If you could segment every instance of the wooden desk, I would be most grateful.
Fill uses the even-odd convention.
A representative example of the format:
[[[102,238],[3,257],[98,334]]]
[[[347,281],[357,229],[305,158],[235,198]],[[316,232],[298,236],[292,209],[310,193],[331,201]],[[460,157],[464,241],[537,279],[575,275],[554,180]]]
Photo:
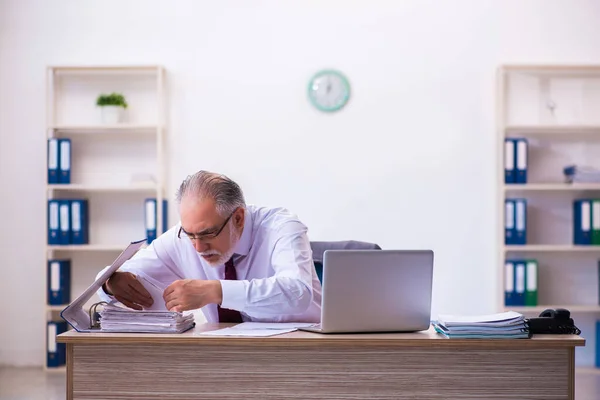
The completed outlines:
[[[565,335],[543,335],[531,339],[503,340],[447,340],[431,330],[419,333],[397,334],[362,334],[324,335],[300,331],[266,338],[220,337],[199,335],[203,331],[217,329],[231,324],[205,324],[180,335],[138,334],[88,334],[71,331],[58,336],[58,341],[67,343],[67,399],[388,399],[574,399],[574,364],[575,346],[584,346],[585,340],[577,336]]]

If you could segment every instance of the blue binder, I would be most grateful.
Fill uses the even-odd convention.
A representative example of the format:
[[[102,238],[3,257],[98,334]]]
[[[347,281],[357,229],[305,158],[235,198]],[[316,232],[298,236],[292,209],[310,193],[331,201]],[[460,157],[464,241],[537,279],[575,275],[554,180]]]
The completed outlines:
[[[48,171],[47,184],[59,184],[59,146],[58,139],[54,138],[49,138],[47,146],[47,163]]]
[[[47,330],[46,334],[47,340],[47,368],[55,368],[66,364],[66,347],[65,343],[57,343],[56,338],[59,335],[67,331],[67,325],[66,321],[47,321]]]
[[[527,242],[527,199],[514,199],[515,211],[515,233],[514,244],[519,245],[525,245]]]
[[[60,170],[59,179],[59,184],[71,184],[71,139],[64,138],[59,140],[59,172]]]
[[[516,232],[515,231],[515,223],[516,219],[515,214],[515,202],[510,199],[506,199],[505,202],[505,245],[514,245],[515,243]]]
[[[524,260],[516,260],[515,263],[515,297],[514,295],[515,300],[514,305],[517,306],[525,306],[525,279],[526,269],[525,271],[526,266]]]
[[[147,240],[148,246],[153,240],[157,238],[157,202],[155,198],[146,198],[145,201],[145,225]],[[163,234],[167,229],[167,200],[165,199],[163,201],[162,216]]]
[[[48,261],[47,282],[48,290],[47,301],[49,305],[68,305],[71,301],[70,291],[71,285],[71,261],[68,259],[52,259]]]
[[[592,245],[592,232],[591,227],[592,221],[591,210],[592,204],[590,199],[578,199],[573,202],[573,243],[576,245]]]
[[[74,199],[70,201],[71,221],[71,239],[70,243],[79,245],[88,244],[89,240],[88,207],[88,199]]]
[[[515,148],[515,166],[516,168],[515,183],[522,184],[527,183],[528,157],[528,140],[523,138],[516,139]]]
[[[600,320],[596,320],[596,332],[595,339],[596,337],[595,350],[595,366],[600,369]]]
[[[70,201],[61,199],[62,200],[58,200],[59,206],[59,245],[66,245],[70,244],[71,236],[71,230],[70,225],[71,221],[70,214]]]
[[[56,245],[60,244],[60,232],[59,201],[57,200],[48,200],[48,218],[47,222],[48,228],[48,245]]]
[[[516,179],[515,156],[515,139],[506,138],[505,141],[504,162],[505,172],[505,183],[510,184],[515,183]]]
[[[514,261],[510,260],[506,260],[505,265],[505,280],[504,284],[505,288],[505,306],[514,306],[516,301],[515,282],[516,281],[515,276],[515,265]]]

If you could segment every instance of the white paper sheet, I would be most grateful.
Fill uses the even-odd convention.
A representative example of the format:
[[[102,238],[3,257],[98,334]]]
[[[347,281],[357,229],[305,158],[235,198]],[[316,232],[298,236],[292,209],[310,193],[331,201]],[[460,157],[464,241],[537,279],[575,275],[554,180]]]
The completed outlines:
[[[314,323],[303,323],[291,322],[277,323],[255,322],[246,322],[238,324],[233,327],[240,330],[278,330],[295,329],[303,327],[308,327],[314,325]]]
[[[232,336],[255,337],[265,337],[277,335],[292,332],[298,329],[295,328],[281,329],[240,329],[235,326],[234,327],[230,327],[216,330],[212,331],[202,332],[201,335],[220,336]]]

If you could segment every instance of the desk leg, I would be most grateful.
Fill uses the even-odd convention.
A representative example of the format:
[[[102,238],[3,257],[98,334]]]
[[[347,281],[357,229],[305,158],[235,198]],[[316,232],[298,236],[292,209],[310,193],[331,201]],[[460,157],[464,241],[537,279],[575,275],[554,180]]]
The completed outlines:
[[[569,388],[568,388],[570,399],[573,400],[575,399],[575,348],[571,348],[570,350],[569,348]]]
[[[73,344],[67,344],[66,349],[66,365],[67,369],[66,380],[66,388],[67,400],[73,400]]]

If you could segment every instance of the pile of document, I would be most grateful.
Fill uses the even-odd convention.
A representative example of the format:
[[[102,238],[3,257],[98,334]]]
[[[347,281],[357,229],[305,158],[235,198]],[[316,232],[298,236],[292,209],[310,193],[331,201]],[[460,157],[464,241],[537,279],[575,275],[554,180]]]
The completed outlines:
[[[135,310],[110,303],[106,305],[100,313],[100,327],[102,332],[124,332],[147,333],[181,333],[188,330],[194,326],[194,317],[193,313],[185,313],[165,311],[141,310]]]
[[[438,321],[433,321],[433,325],[436,331],[448,338],[454,338],[463,339],[467,338],[482,339],[508,339],[529,338],[530,334],[525,320],[522,314],[512,311],[502,313],[487,315],[464,316],[448,315],[439,315]]]

